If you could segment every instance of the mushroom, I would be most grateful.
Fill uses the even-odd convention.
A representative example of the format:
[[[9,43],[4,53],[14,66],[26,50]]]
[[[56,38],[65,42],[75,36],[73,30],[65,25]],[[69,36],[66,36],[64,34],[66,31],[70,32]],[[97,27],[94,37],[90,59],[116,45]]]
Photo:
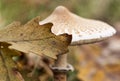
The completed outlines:
[[[41,25],[49,23],[52,23],[53,25],[51,29],[52,33],[56,34],[54,35],[58,35],[65,34],[72,35],[72,38],[71,45],[75,45],[89,43],[100,41],[111,36],[116,33],[116,30],[111,26],[103,22],[102,21],[89,19],[83,18],[74,14],[75,13],[72,13],[66,8],[62,6],[58,6],[53,12],[53,13],[44,20],[39,22],[40,26]]]
[[[89,19],[78,16],[71,12],[66,8],[62,6],[58,6],[53,12],[52,14],[42,21],[39,22],[40,25],[43,25],[48,23],[52,23],[53,25],[51,29],[51,32],[56,35],[67,34],[72,36],[71,44],[69,45],[78,45],[90,43],[97,42],[107,38],[115,34],[116,32],[116,30],[111,26],[101,21],[97,20]],[[69,68],[71,67],[67,66],[67,54],[63,54],[65,55],[58,55],[58,59],[57,59],[55,64],[54,67],[52,67],[54,74],[55,81],[66,81],[65,78],[66,80],[65,72],[62,74],[61,73],[62,71],[67,71],[71,69]],[[64,75],[64,80],[60,80],[60,77],[61,79],[60,75]],[[55,80],[58,79],[59,79],[59,80]]]

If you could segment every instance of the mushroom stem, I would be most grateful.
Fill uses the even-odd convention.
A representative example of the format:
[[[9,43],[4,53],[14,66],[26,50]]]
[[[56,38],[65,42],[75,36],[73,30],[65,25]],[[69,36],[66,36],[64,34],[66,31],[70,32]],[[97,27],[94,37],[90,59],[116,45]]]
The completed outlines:
[[[62,69],[67,67],[67,54],[62,54],[64,55],[58,55],[58,59],[56,61],[54,66],[59,68],[57,69],[59,70],[53,70],[54,76],[54,81],[67,81],[67,71],[66,71]]]
[[[66,68],[67,66],[67,54],[61,54],[63,55],[58,55],[57,59],[55,63],[55,67],[59,67]]]

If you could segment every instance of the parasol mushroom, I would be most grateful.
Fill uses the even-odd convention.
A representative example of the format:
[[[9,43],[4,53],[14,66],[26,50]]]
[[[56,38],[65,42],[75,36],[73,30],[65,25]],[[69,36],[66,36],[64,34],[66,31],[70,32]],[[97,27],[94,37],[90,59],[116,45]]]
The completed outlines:
[[[102,40],[111,36],[116,33],[116,30],[109,25],[103,22],[102,21],[89,19],[83,18],[74,14],[69,11],[68,10],[68,9],[62,6],[60,6],[56,8],[51,15],[44,20],[39,23],[41,25],[48,23],[52,23],[53,25],[51,30],[53,34],[54,33],[56,35],[64,34],[65,33],[73,36],[72,37],[71,45],[82,44],[88,43],[95,42]]]
[[[103,22],[98,20],[94,20],[80,17],[81,16],[78,16],[73,13],[72,13],[66,8],[62,6],[58,6],[53,12],[52,14],[42,21],[39,22],[40,25],[43,25],[48,23],[52,23],[53,25],[51,29],[51,32],[56,35],[67,34],[72,36],[71,44],[69,45],[78,45],[90,43],[97,42],[107,38],[115,34],[116,32],[116,30],[111,26]],[[63,54],[65,55],[58,55],[58,58],[55,64],[52,68],[54,71],[57,70],[57,74],[55,71],[55,81],[66,81],[66,76],[63,74],[65,73],[61,74],[60,73],[60,72],[66,70],[66,71],[69,70],[67,66],[67,54]],[[61,80],[61,77],[62,77],[64,76],[64,80]],[[62,76],[60,75],[64,75]],[[60,80],[57,80],[58,79]]]

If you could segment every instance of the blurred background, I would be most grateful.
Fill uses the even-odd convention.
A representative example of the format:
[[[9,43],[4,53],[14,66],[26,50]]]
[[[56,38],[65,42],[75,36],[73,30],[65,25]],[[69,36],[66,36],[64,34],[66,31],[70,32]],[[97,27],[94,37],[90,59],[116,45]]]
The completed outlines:
[[[21,21],[23,24],[35,17],[39,15],[41,16],[41,20],[45,18],[52,13],[52,12],[57,6],[62,5],[66,7],[71,11],[75,13],[80,16],[87,18],[97,19],[106,22],[111,25],[117,30],[117,34],[112,37],[109,39],[99,43],[86,45],[78,46],[74,46],[69,47],[70,52],[69,53],[69,63],[70,63],[74,66],[76,70],[73,72],[69,72],[68,75],[68,81],[120,81],[120,0],[0,0],[0,27],[4,27],[14,21]],[[42,79],[47,80],[49,79],[45,79],[52,73],[49,73],[49,75],[42,75],[38,78]],[[44,78],[41,76],[45,76]]]

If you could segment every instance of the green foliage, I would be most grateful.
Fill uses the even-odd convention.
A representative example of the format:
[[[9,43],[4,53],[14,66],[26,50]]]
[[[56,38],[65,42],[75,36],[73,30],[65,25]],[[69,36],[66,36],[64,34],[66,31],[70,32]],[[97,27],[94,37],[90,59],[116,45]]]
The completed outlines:
[[[76,13],[81,16],[91,18],[97,18],[104,19],[108,21],[116,21],[120,20],[120,5],[119,7],[120,3],[120,0],[68,0],[70,1],[64,0],[55,0],[51,1],[51,0],[40,1],[36,2],[37,0],[31,2],[31,0],[30,1],[28,0],[8,0],[10,1],[6,0],[0,0],[0,6],[1,4],[0,11],[1,13],[3,18],[6,20],[6,24],[10,23],[15,20],[22,21],[20,22],[24,23],[29,20],[38,15],[41,15],[42,18],[45,18],[48,14],[52,13],[51,12],[55,7],[59,5],[63,5],[67,7],[72,11],[75,13]]]
[[[82,81],[78,79],[76,75],[79,73],[75,70],[74,72],[69,72],[68,75],[68,81]]]
[[[108,19],[112,21],[110,22],[120,21],[120,0],[112,0],[110,4],[109,5],[108,9],[106,10],[106,14],[105,15],[107,19],[108,17]]]

